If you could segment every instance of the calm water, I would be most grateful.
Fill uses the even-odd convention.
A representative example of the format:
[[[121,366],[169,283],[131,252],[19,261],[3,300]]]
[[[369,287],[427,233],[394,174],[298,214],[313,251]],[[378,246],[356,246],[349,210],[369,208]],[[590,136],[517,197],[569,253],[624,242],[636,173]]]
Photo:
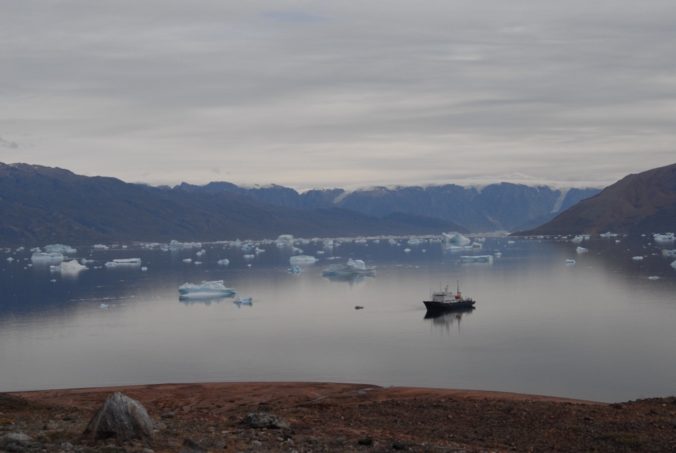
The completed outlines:
[[[176,253],[129,249],[100,252],[83,249],[75,256],[93,259],[98,266],[110,258],[141,257],[149,269],[89,269],[73,279],[52,274],[44,267],[25,268],[31,252],[11,253],[17,261],[7,262],[8,254],[0,254],[0,391],[169,382],[302,380],[499,390],[612,401],[676,394],[676,272],[647,239],[630,241],[597,240],[583,244],[591,250],[588,255],[575,255],[575,244],[488,238],[481,253],[503,252],[493,265],[462,265],[457,254],[444,253],[439,243],[424,243],[404,253],[404,245],[346,243],[320,257],[320,261],[297,276],[287,272],[289,252],[270,245],[247,266],[240,249],[206,244],[206,256],[195,258],[195,250]],[[464,293],[478,300],[476,311],[427,320],[421,300],[443,283],[454,285],[459,279]],[[254,305],[238,307],[230,299],[209,303],[180,303],[176,293],[180,283],[222,279],[244,296],[253,296]],[[359,281],[332,281],[320,275],[324,266],[358,257],[377,267],[377,276]],[[303,244],[305,253],[314,255],[322,244]],[[205,262],[200,266],[181,262],[188,256]],[[216,266],[217,259],[230,258],[230,267]],[[565,266],[565,258],[577,258],[576,266]],[[638,263],[630,258],[639,254],[646,258]]]

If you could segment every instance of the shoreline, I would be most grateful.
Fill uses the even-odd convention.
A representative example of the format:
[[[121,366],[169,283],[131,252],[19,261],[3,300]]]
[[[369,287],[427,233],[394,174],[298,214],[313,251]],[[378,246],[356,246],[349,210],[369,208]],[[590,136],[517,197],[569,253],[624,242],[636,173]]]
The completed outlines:
[[[301,382],[210,382],[61,389],[0,393],[0,451],[5,433],[25,433],[41,446],[39,450],[75,452],[179,452],[184,443],[190,441],[207,451],[246,452],[418,451],[422,452],[527,451],[672,451],[676,449],[676,397],[656,398],[620,403],[607,403],[539,395],[473,390],[406,387],[382,387],[364,384]],[[142,403],[156,424],[153,440],[117,443],[112,440],[96,441],[81,435],[92,416],[110,394],[118,390]],[[259,429],[245,424],[248,413],[270,413],[284,421],[284,427],[277,429]]]

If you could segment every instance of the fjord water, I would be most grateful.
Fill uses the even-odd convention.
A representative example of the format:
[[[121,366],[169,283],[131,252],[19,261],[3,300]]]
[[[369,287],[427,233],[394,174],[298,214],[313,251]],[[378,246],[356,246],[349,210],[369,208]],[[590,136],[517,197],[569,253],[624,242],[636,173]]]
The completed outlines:
[[[0,261],[0,391],[176,382],[233,381],[320,381],[495,390],[609,401],[676,394],[676,273],[649,240],[595,240],[584,244],[591,252],[576,256],[575,245],[568,242],[487,239],[481,254],[503,252],[491,265],[460,265],[458,254],[444,253],[439,242],[412,246],[409,253],[386,242],[361,244],[346,242],[297,275],[287,272],[290,253],[271,244],[247,266],[241,250],[217,244],[206,245],[206,256],[195,258],[195,250],[173,253],[132,248],[98,252],[82,248],[76,256],[94,259],[98,265],[112,258],[140,256],[149,269],[91,269],[67,279],[39,267],[27,268],[29,252],[13,253],[14,262]],[[464,294],[478,300],[476,311],[427,319],[421,300],[445,283],[453,287],[459,279]],[[231,298],[208,302],[180,303],[177,288],[181,283],[222,279],[241,295],[254,297],[253,306],[237,306]],[[321,276],[322,267],[356,257],[378,267],[376,277],[355,281],[333,281]],[[308,255],[322,249],[320,243],[302,245]],[[204,262],[200,266],[181,261],[189,256]],[[216,266],[217,259],[230,258],[230,267]],[[578,259],[575,266],[565,266],[566,258]],[[646,256],[641,262],[630,259],[634,255]]]

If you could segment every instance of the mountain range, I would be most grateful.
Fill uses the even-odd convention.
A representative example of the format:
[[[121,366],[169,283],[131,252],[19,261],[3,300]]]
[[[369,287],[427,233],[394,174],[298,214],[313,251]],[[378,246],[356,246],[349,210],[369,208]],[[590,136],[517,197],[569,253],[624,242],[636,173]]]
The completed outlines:
[[[301,192],[284,186],[242,187],[226,182],[214,182],[201,186],[184,183],[174,187],[156,187],[125,182],[115,178],[82,176],[63,169],[25,164],[0,164],[0,244],[42,244],[50,242],[86,243],[116,241],[218,240],[222,239],[274,237],[286,233],[302,236],[343,236],[389,234],[422,234],[453,230],[462,232],[473,231],[512,230],[520,226],[528,227],[550,219],[558,212],[586,197],[596,194],[597,189],[572,189],[564,191],[542,186],[536,187],[507,183],[493,184],[482,188],[464,187],[452,184],[440,186],[387,188],[380,187],[350,191],[339,189],[320,189]]]
[[[606,188],[598,194],[581,202],[562,213],[552,220],[536,228],[516,233],[520,235],[550,235],[587,233],[591,234],[609,231],[617,233],[634,234],[642,233],[676,231],[676,163],[637,174],[631,174]]]

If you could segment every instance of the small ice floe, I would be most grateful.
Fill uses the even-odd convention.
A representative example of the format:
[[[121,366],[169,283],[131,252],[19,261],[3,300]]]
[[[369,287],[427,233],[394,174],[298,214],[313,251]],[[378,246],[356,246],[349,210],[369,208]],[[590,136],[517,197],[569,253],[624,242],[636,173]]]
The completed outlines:
[[[174,240],[169,242],[169,251],[175,251],[195,249],[202,249],[202,243],[196,242],[185,242],[185,243]]]
[[[88,270],[88,267],[80,264],[77,260],[71,260],[62,262],[58,265],[54,265],[50,266],[50,271],[55,273],[59,273],[63,276],[70,276],[74,277],[79,275],[79,273],[85,270]]]
[[[94,244],[92,248],[96,251],[105,251],[109,250],[109,247],[107,245],[101,244]]]
[[[449,233],[442,233],[443,235],[445,244],[449,245],[458,246],[465,246],[470,244],[471,240],[465,236],[460,233],[454,232]]]
[[[252,306],[253,302],[252,297],[248,297],[240,298],[239,297],[232,302],[239,306],[243,306],[241,305]]]
[[[507,243],[509,245],[514,245],[515,243],[515,241],[513,240],[508,240]]]
[[[632,259],[634,261],[643,261],[644,257],[642,256],[633,256]]]
[[[654,275],[652,275],[648,277],[648,280],[653,280],[653,281],[661,279],[659,278],[661,277]]]
[[[656,243],[661,244],[665,244],[672,243],[676,241],[676,237],[674,233],[668,232],[670,233],[658,234],[660,233],[653,234],[653,238]]]
[[[11,257],[6,258],[6,261],[10,263],[11,263],[15,260],[14,258],[10,256]]]
[[[289,248],[293,247],[294,238],[293,235],[287,234],[281,234],[283,235],[279,235],[275,242],[276,246],[280,248]]]
[[[197,257],[201,257],[205,255],[206,254],[206,250],[204,249],[202,249],[198,251],[197,250],[196,255]]]
[[[302,272],[302,268],[300,266],[296,265],[293,265],[288,268],[288,272],[291,274],[297,275],[301,273]]]
[[[194,263],[193,264],[197,266],[203,265],[202,264],[202,262],[200,261],[194,261]]]
[[[188,264],[192,263],[192,259],[190,258],[186,258],[182,260],[182,262]]]
[[[575,244],[579,244],[583,242],[585,240],[584,236],[580,235],[577,235],[571,239],[571,242]]]
[[[203,281],[197,284],[189,283],[185,283],[179,287],[179,299],[209,299],[229,297],[235,296],[236,292],[234,289],[225,287],[223,280],[219,280],[217,281]]]
[[[608,239],[611,238],[615,238],[619,236],[617,235],[619,234],[608,231],[609,232],[601,233],[599,236],[602,238]]]
[[[574,259],[566,259],[565,262],[566,265],[569,266],[574,266],[576,264],[576,260]]]
[[[412,246],[417,246],[423,243],[423,241],[419,238],[417,238],[413,237],[415,238],[411,238],[407,241],[407,245]]]
[[[460,256],[460,262],[463,264],[493,264],[493,255],[469,255],[467,256]]]
[[[388,244],[392,246],[397,246],[400,244],[393,238],[389,238],[388,240]]]
[[[64,255],[61,253],[36,252],[35,252],[34,252],[31,257],[32,262],[37,265],[48,265],[57,264],[61,263],[64,259]]]
[[[494,252],[494,257],[497,258],[501,258],[502,256],[502,252],[498,251]]]
[[[576,249],[576,253],[579,254],[585,254],[589,252],[590,251],[586,248],[579,246]]]
[[[411,249],[410,248],[407,248],[403,249],[403,252],[406,253],[410,253],[411,251]]]
[[[64,255],[71,255],[77,253],[76,249],[70,246],[62,244],[50,244],[43,247],[43,250],[48,253],[60,253]]]
[[[257,246],[254,250],[254,254],[257,255],[259,255],[266,252],[266,250],[258,247]]]
[[[661,253],[662,253],[662,256],[672,258],[676,258],[676,249],[669,250],[667,249],[663,249]]]
[[[303,266],[316,264],[317,260],[314,256],[306,255],[297,255],[289,258],[289,263],[292,267],[295,266]]]
[[[105,310],[109,309],[109,304],[103,303],[102,302],[99,306],[100,309]]]
[[[255,257],[255,255],[251,254],[246,254],[242,256],[245,261],[250,261],[254,259]]]
[[[114,259],[111,261],[105,263],[105,268],[131,268],[140,267],[142,263],[141,258],[123,258],[121,259]]]
[[[217,265],[222,266],[228,266],[230,263],[229,259],[225,258],[217,261]]]
[[[148,271],[148,267],[146,266],[142,266],[141,269],[142,272],[146,272]]]
[[[672,268],[676,269],[676,260],[672,262],[671,265]]]

